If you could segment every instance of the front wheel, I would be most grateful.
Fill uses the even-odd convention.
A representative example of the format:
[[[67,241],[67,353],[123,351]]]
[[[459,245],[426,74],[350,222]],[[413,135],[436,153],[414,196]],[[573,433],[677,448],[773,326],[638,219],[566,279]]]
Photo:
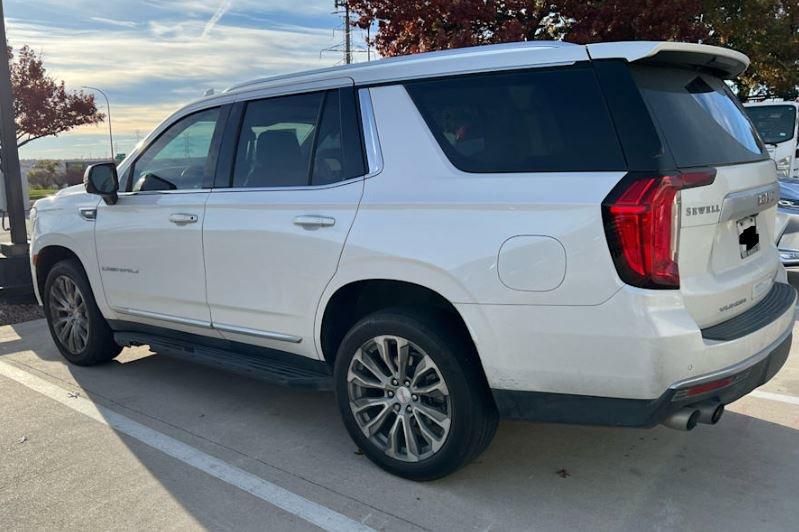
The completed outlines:
[[[97,307],[89,282],[80,264],[73,260],[66,260],[56,264],[49,272],[42,297],[46,318],[52,337],[63,356],[69,361],[77,365],[88,366],[110,361],[120,353],[121,347],[113,341],[113,333]]]
[[[472,346],[447,317],[401,309],[378,312],[365,318],[355,325],[342,342],[336,361],[335,374],[338,405],[350,435],[367,457],[384,469],[396,475],[415,480],[432,480],[449,474],[477,456],[489,443],[497,427],[497,414]]]

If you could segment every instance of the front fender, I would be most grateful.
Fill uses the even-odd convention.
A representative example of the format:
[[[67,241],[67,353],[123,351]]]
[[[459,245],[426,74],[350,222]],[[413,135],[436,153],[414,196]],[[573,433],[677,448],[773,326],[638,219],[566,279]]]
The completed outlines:
[[[79,213],[80,208],[89,208],[96,207],[98,199],[93,197],[88,201],[68,201],[69,205],[58,208],[43,209],[38,211],[32,234],[30,254],[31,258],[31,269],[37,298],[41,305],[41,295],[38,290],[39,280],[35,263],[43,251],[49,247],[57,246],[65,248],[75,254],[80,261],[85,271],[99,307],[104,316],[109,316],[110,310],[106,303],[98,266],[94,241],[94,222],[82,218]]]

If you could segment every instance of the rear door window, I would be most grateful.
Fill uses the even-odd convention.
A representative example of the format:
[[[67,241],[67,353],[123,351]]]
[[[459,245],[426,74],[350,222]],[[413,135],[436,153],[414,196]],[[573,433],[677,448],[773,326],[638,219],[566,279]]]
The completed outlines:
[[[270,187],[303,186],[308,184],[312,146],[320,110],[324,97],[324,92],[294,96],[289,96],[249,102],[244,117],[239,140],[233,182],[233,187]]]
[[[315,93],[278,97],[248,102],[243,119],[236,152],[232,186],[239,188],[288,187],[330,184],[363,175],[364,168],[360,135],[355,109],[354,90],[342,89]]]
[[[497,173],[625,170],[625,162],[615,131],[596,78],[590,66],[560,69],[508,72],[419,81],[406,84],[407,89],[442,149],[454,166],[465,172]]]
[[[715,76],[693,70],[641,65],[635,65],[630,68],[637,86],[658,127],[673,155],[678,167],[688,167],[721,165],[750,162],[766,159],[767,154],[743,108],[724,82]]]

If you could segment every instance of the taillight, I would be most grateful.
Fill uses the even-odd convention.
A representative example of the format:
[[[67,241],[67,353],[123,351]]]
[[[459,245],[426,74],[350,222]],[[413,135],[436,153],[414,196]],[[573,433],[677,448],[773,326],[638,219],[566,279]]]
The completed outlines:
[[[603,203],[603,219],[608,243],[618,274],[625,283],[642,288],[679,288],[678,252],[680,223],[680,190],[713,184],[716,174],[715,169],[655,176],[637,173],[631,173],[614,188]]]

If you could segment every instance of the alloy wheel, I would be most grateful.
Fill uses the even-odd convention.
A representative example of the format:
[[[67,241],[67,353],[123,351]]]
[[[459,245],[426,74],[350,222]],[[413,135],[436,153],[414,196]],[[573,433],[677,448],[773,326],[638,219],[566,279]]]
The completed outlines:
[[[49,311],[53,328],[61,344],[73,354],[80,354],[86,347],[89,336],[89,321],[86,301],[76,283],[69,276],[61,275],[53,281],[49,295]]]
[[[417,462],[433,456],[444,444],[450,431],[452,407],[449,391],[441,371],[429,355],[419,347],[406,339],[396,336],[380,336],[371,339],[361,346],[350,361],[347,377],[349,404],[353,415],[363,434],[389,457],[406,462]]]

